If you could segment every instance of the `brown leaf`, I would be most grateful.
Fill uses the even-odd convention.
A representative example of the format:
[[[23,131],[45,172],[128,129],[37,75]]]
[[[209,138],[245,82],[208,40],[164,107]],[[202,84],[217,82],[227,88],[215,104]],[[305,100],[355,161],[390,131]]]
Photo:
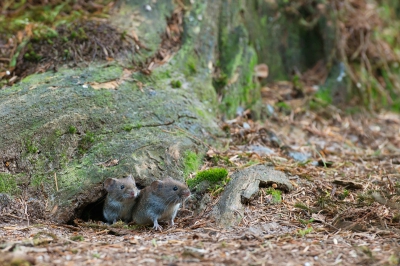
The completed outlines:
[[[254,67],[255,75],[258,78],[263,79],[268,77],[269,73],[269,69],[267,65],[265,64],[260,64]]]

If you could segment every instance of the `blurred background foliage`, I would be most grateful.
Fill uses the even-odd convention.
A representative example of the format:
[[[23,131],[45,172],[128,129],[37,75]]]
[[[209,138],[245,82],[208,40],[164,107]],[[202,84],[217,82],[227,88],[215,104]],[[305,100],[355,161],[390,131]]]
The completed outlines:
[[[365,107],[370,110],[385,108],[400,112],[400,71],[399,67],[400,51],[400,2],[396,0],[296,0],[292,1],[284,0],[257,1],[244,16],[249,29],[250,37],[259,56],[259,61],[268,63],[270,73],[266,83],[273,83],[278,80],[291,80],[292,86],[300,90],[302,95],[308,91],[314,91],[318,100],[329,104],[333,103],[344,108],[358,106]],[[261,28],[266,28],[268,33],[260,38]]]

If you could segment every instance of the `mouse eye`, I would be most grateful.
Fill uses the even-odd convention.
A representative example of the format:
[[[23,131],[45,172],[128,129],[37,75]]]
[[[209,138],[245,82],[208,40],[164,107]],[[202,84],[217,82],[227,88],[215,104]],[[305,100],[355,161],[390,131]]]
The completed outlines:
[[[121,185],[121,189],[124,189],[126,187],[123,185]]]
[[[174,186],[173,190],[176,191],[178,190],[177,186]]]

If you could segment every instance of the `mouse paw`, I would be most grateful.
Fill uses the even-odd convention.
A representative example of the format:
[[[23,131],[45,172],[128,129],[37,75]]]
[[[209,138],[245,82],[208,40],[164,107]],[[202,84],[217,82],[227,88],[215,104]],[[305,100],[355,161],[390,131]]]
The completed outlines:
[[[154,228],[157,232],[157,230],[162,231],[162,227],[159,225],[157,221],[154,221],[154,223],[153,230]]]
[[[157,230],[162,231],[162,227],[159,225],[154,225],[153,228],[154,229],[157,231]]]

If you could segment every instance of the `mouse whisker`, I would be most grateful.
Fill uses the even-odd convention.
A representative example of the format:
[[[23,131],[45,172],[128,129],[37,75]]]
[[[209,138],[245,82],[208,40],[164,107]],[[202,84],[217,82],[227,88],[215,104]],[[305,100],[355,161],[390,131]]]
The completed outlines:
[[[175,203],[176,199],[175,195],[172,195],[168,197],[166,201],[167,205],[170,205]]]

